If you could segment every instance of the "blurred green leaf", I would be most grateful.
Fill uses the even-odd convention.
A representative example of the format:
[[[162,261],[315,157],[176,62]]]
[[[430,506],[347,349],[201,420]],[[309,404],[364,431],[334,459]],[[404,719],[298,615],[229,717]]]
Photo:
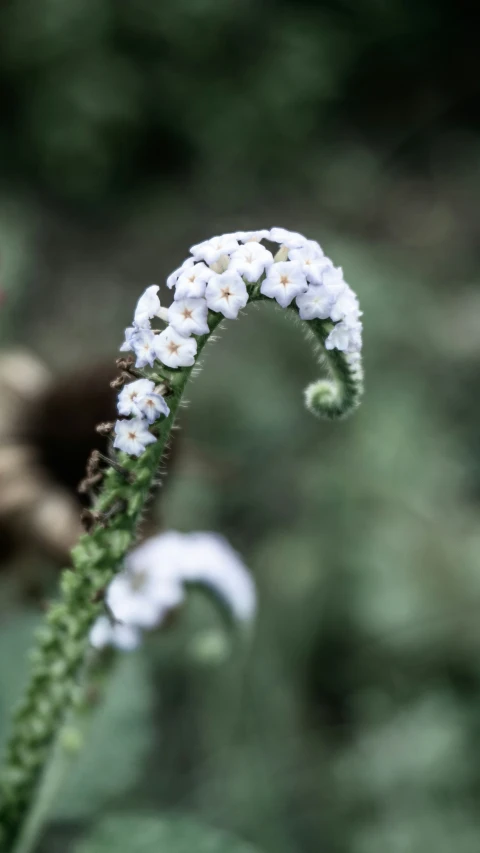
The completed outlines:
[[[57,802],[54,815],[55,819],[71,819],[93,814],[100,811],[114,798],[126,793],[134,784],[140,774],[153,737],[151,713],[152,709],[152,693],[150,680],[142,654],[131,654],[119,657],[113,676],[107,681],[101,703],[84,729],[79,727],[85,744],[66,779],[66,784]]]

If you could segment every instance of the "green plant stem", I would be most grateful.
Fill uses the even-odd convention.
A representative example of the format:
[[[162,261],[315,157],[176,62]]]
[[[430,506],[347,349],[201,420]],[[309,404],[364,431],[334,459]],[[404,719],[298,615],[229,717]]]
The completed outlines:
[[[134,543],[144,507],[154,484],[184,391],[193,367],[161,372],[168,380],[170,415],[161,421],[156,431],[157,440],[137,459],[122,453],[116,454],[116,466],[107,469],[99,496],[93,508],[93,517],[97,522],[90,533],[83,535],[72,552],[72,568],[62,572],[60,600],[50,606],[33,652],[30,679],[23,700],[16,712],[0,778],[0,853],[10,853],[19,837],[33,804],[39,783],[43,777],[57,736],[75,702],[86,658],[90,628],[103,607],[103,594],[125,556]],[[338,417],[348,413],[358,402],[361,392],[361,375],[358,368],[353,368],[342,353],[324,353],[323,345],[331,325],[323,320],[306,324],[332,376],[315,384],[306,392],[307,406],[316,414],[327,417]],[[198,338],[198,356],[223,317],[209,312],[210,333]],[[263,300],[258,283],[249,287],[250,301]]]
[[[89,534],[84,534],[72,552],[72,568],[62,572],[60,601],[52,604],[46,616],[44,625],[37,634],[37,645],[33,652],[30,679],[23,701],[16,712],[0,778],[0,852],[7,853],[12,850],[29,811],[40,779],[48,762],[55,738],[76,698],[86,655],[90,628],[103,607],[103,593],[124,557],[135,541],[142,512],[155,480],[185,388],[192,371],[191,367],[172,371],[170,377],[169,417],[161,421],[157,433],[157,439],[138,460],[122,453],[117,454],[117,460],[126,471],[136,475],[133,483],[112,467],[107,470],[101,491],[93,509],[99,515],[100,521]],[[110,515],[105,522],[101,522],[102,514],[118,504],[122,510]],[[210,325],[211,333],[222,319],[220,315],[212,315]],[[198,354],[202,351],[210,335],[198,338]]]

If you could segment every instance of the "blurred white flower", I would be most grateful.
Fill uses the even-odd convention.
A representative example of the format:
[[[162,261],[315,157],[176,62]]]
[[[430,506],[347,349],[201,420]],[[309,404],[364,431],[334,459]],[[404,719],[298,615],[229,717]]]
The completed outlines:
[[[273,263],[273,255],[263,246],[259,243],[254,241],[250,241],[241,246],[232,254],[229,269],[237,272],[249,282],[256,282]]]
[[[117,420],[114,429],[115,434],[114,447],[130,455],[139,456],[144,452],[146,446],[156,441],[156,438],[148,431],[148,422],[140,418],[133,418],[129,420]]]
[[[260,290],[262,294],[268,297],[273,298],[284,308],[288,307],[294,298],[303,292],[307,291],[308,285],[300,263],[295,261],[288,261],[275,263],[271,266],[264,281],[262,282]]]
[[[101,615],[95,622],[91,629],[89,637],[91,645],[97,649],[102,649],[109,646],[112,646],[122,651],[131,651],[138,647],[141,641],[141,632],[133,626],[110,620],[106,615]]]
[[[207,532],[196,532],[183,535],[183,553],[181,561],[181,576],[184,582],[195,583],[209,587],[213,593],[223,600],[234,617],[241,621],[253,619],[256,608],[256,588],[252,577],[239,555],[231,546],[226,539],[218,534]]]
[[[125,562],[125,568],[111,581],[106,594],[106,602],[114,620],[113,625],[106,616],[99,617],[92,630],[90,637],[93,646],[101,648],[108,644],[127,649],[138,645],[138,631],[152,629],[161,625],[168,613],[183,602],[185,595],[185,586],[191,584],[203,585],[222,601],[234,619],[241,621],[253,620],[257,603],[254,581],[240,557],[223,537],[213,533],[203,532],[186,534],[170,531],[150,538],[129,554]],[[117,627],[124,629],[123,633],[116,632]]]
[[[169,543],[163,543],[152,551],[149,540],[144,544],[127,557],[125,569],[116,576],[109,585],[106,596],[106,602],[114,618],[124,624],[143,629],[151,629],[160,625],[167,612],[182,602],[184,595],[175,562],[175,553],[169,554]]]
[[[134,315],[134,325],[139,328],[150,328],[150,321],[154,316],[158,316],[158,312],[160,309],[160,301],[158,295],[159,285],[152,285],[146,289],[138,301]]]
[[[173,368],[192,366],[195,362],[195,358],[197,351],[197,341],[193,338],[187,338],[179,334],[172,326],[169,326],[155,338],[155,348],[157,357],[168,367]]]
[[[196,260],[203,260],[210,265],[219,259],[221,255],[229,255],[237,249],[239,245],[233,234],[224,234],[202,242],[191,247],[190,251]]]
[[[202,262],[194,264],[192,258],[192,265],[180,275],[176,283],[174,297],[175,301],[187,298],[199,298],[204,296],[206,285],[209,279],[214,272]]]
[[[186,298],[173,302],[170,306],[168,312],[168,317],[170,325],[182,336],[188,337],[192,334],[199,335],[208,334],[209,330],[207,321],[208,307],[204,298]]]
[[[246,286],[239,274],[235,271],[227,271],[220,274],[214,274],[208,282],[205,295],[207,303],[209,309],[223,314],[227,319],[235,319],[242,308],[245,307],[248,301],[248,294]]]

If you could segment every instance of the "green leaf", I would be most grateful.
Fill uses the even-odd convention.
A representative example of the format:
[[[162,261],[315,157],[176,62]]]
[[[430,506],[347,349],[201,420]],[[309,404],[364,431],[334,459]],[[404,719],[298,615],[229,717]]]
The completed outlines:
[[[123,815],[108,815],[96,826],[90,836],[80,841],[73,849],[73,853],[258,853],[258,850],[246,842],[238,839],[220,830],[201,824],[188,817],[180,816],[160,818],[154,815]]]
[[[57,801],[53,817],[57,819],[76,819],[99,812],[116,797],[128,792],[135,783],[141,772],[153,738],[151,713],[152,701],[151,682],[143,654],[132,653],[119,656],[113,676],[107,680],[101,702],[83,728],[80,720],[79,736],[83,744],[66,778],[66,784]],[[73,729],[68,725],[66,732],[70,739]]]

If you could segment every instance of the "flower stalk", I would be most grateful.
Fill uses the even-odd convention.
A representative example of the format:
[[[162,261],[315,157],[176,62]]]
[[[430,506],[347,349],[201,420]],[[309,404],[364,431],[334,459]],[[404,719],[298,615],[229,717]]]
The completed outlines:
[[[104,592],[134,544],[144,508],[155,483],[186,385],[205,345],[224,318],[234,319],[247,303],[273,299],[301,319],[329,376],[307,387],[305,397],[307,408],[319,417],[342,418],[358,405],[362,391],[362,374],[359,347],[359,312],[357,299],[315,243],[281,228],[266,232],[238,232],[191,247],[193,255],[166,282],[179,288],[171,309],[160,309],[156,285],[148,289],[138,304],[133,327],[127,330],[123,349],[135,352],[136,362],[132,385],[124,385],[119,397],[119,413],[132,419],[116,421],[114,448],[100,479],[90,470],[91,494],[98,488],[89,516],[89,532],[84,534],[72,552],[72,567],[62,572],[59,600],[51,605],[32,654],[30,679],[23,699],[16,712],[0,776],[0,853],[11,853],[28,816],[57,737],[79,695],[88,649],[90,628],[104,609]],[[154,315],[171,324],[158,335],[149,324]],[[259,243],[262,239],[282,243],[279,258]]]

